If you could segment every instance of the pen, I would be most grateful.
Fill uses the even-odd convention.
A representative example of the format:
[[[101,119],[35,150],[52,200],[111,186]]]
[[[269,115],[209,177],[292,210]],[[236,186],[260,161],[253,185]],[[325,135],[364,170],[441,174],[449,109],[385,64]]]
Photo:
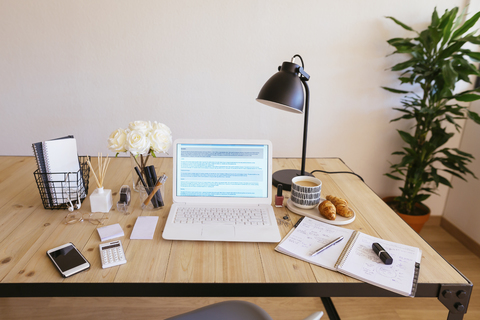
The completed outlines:
[[[298,226],[303,220],[305,216],[302,216],[296,223],[294,226],[294,228],[298,227]]]
[[[149,195],[145,200],[143,204],[146,206],[147,206],[150,201],[154,199],[151,199],[154,197],[156,193],[159,189],[161,187],[162,183],[159,178],[157,183],[152,191]],[[157,204],[154,204],[154,208],[155,207]]]
[[[373,250],[382,261],[383,263],[387,265],[391,265],[393,263],[393,259],[384,249],[379,243],[374,243],[373,242],[372,247]]]
[[[135,166],[135,168],[134,168],[136,172],[139,177],[140,180],[146,189],[147,185],[144,179],[143,178],[143,177],[139,168]]]
[[[316,251],[312,253],[311,257],[315,256],[323,251],[336,244],[343,240],[343,238],[345,237],[341,236],[340,237],[327,244]]]
[[[145,168],[147,178],[147,182],[149,183],[149,190],[151,190],[150,188],[154,188],[156,186],[157,178],[155,169],[153,165],[149,166],[146,166]],[[161,193],[156,191],[155,192],[151,191],[154,195],[152,199],[151,200],[154,207],[155,208],[159,208],[160,204],[158,200],[158,195]],[[150,181],[148,181],[149,178]]]

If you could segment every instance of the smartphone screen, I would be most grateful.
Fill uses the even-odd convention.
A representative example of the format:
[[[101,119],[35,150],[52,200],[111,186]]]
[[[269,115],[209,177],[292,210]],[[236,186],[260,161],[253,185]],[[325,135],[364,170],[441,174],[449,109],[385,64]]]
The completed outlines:
[[[53,262],[59,271],[63,275],[61,276],[67,277],[84,270],[88,269],[91,265],[89,263],[77,249],[73,244],[69,243],[47,251],[47,254]]]

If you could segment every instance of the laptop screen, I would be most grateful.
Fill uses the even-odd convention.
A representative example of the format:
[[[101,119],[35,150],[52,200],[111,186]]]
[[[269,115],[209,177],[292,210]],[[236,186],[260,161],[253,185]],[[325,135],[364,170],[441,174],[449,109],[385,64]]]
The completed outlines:
[[[179,142],[175,144],[175,177],[176,183],[174,192],[176,197],[201,198],[239,198],[264,199],[269,198],[269,193],[271,189],[269,175],[270,170],[271,144],[267,143],[251,143],[247,141],[243,143],[224,142],[220,143],[206,142],[207,143]]]

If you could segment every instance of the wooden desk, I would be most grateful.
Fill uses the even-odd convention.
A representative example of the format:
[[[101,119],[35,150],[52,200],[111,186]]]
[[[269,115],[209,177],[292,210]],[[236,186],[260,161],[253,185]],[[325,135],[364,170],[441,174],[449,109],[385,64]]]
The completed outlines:
[[[68,210],[44,210],[32,173],[37,169],[34,157],[0,157],[0,297],[106,296],[211,297],[321,297],[329,310],[330,297],[394,297],[398,295],[356,280],[347,276],[318,267],[274,251],[275,244],[263,243],[164,241],[161,236],[172,200],[172,158],[155,158],[155,165],[169,176],[165,193],[166,206],[158,211],[141,211],[137,192],[132,192],[131,214],[125,215],[116,211],[117,193],[123,184],[131,184],[130,158],[112,159],[105,183],[106,187],[114,192],[114,208],[106,215],[108,224],[120,223],[126,235],[121,238],[128,262],[124,265],[102,270],[98,248],[100,241],[95,226],[87,222],[65,225],[62,221]],[[389,240],[419,247],[423,252],[417,297],[437,297],[448,310],[448,319],[462,319],[468,305],[473,285],[383,203],[367,185],[354,175],[346,174],[331,175],[315,173],[323,181],[322,196],[333,194],[347,199],[357,214],[357,219],[346,227]],[[62,278],[46,255],[47,250],[68,242],[73,242],[92,264],[91,269],[66,279]],[[136,218],[141,215],[158,215],[159,219],[154,240],[128,240]],[[351,170],[339,159],[307,159],[306,171],[316,170],[339,171]],[[286,224],[279,222],[280,234],[285,235],[300,217],[284,208],[274,208],[279,221],[287,214],[291,220]],[[300,161],[295,159],[274,159],[274,171],[285,168],[300,168]],[[81,212],[90,212],[88,196],[81,208]],[[92,177],[90,181],[90,194],[96,186]],[[96,168],[96,158],[92,163]]]

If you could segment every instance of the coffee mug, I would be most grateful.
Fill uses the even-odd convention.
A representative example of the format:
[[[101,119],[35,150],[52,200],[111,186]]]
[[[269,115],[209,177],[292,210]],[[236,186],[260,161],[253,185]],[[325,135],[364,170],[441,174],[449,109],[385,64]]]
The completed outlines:
[[[305,209],[310,209],[316,207],[320,202],[320,196],[322,183],[321,180],[311,176],[298,176],[292,179],[291,195],[290,199],[294,205],[300,208]]]

